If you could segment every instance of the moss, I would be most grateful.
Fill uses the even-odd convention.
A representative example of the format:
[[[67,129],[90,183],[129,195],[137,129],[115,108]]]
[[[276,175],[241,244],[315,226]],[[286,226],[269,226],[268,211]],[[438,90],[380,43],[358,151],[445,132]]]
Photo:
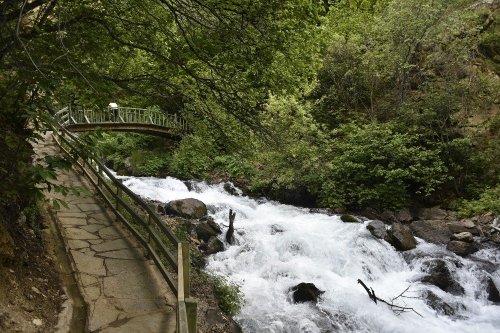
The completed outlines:
[[[341,219],[343,222],[352,223],[359,223],[360,221],[355,217],[351,215],[347,214],[343,214],[342,216],[341,214]]]

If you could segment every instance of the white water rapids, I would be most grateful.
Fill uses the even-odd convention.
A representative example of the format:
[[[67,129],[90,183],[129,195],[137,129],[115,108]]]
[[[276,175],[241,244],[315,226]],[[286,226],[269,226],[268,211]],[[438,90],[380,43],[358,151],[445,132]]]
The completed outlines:
[[[483,267],[479,261],[459,257],[442,247],[419,240],[416,250],[398,252],[384,241],[374,239],[366,228],[366,223],[344,223],[336,216],[314,213],[304,209],[269,201],[231,195],[224,190],[222,185],[210,185],[200,182],[191,182],[192,191],[181,181],[170,177],[165,179],[132,177],[121,177],[129,188],[144,198],[166,202],[176,199],[195,198],[204,202],[217,223],[226,231],[229,208],[236,212],[235,224],[237,245],[226,245],[226,250],[209,257],[207,270],[224,276],[241,286],[245,302],[240,313],[235,319],[242,325],[244,332],[256,333],[275,332],[422,332],[426,333],[441,332],[500,332],[500,307],[488,301],[484,280],[490,276],[500,287],[500,249],[494,248],[478,252],[474,257],[492,262]],[[381,298],[389,300],[411,286],[405,295],[418,297],[422,291],[429,290],[456,309],[457,314],[452,317],[438,314],[426,304],[422,298],[400,298],[395,303],[414,308],[423,318],[412,312],[395,315],[388,306],[372,302],[363,288],[356,282],[361,278]],[[423,275],[421,268],[423,262],[433,257],[444,259],[453,275],[465,290],[464,295],[454,296],[434,286],[417,282]],[[325,292],[317,304],[292,304],[289,288],[301,282],[311,282]]]

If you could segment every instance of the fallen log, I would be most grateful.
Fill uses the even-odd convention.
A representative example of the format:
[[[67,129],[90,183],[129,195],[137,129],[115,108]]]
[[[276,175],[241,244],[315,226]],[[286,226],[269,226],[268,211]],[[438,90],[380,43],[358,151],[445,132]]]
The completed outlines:
[[[409,290],[410,286],[409,286],[402,292],[397,296],[391,299],[391,301],[389,302],[376,296],[372,287],[368,288],[364,282],[360,278],[356,281],[363,286],[368,295],[375,303],[380,302],[388,305],[391,309],[396,315],[400,315],[402,313],[411,311],[415,313],[421,317],[424,317],[414,309],[410,307],[398,305],[394,303],[397,299],[402,298],[420,298],[418,297],[405,296],[404,294]]]

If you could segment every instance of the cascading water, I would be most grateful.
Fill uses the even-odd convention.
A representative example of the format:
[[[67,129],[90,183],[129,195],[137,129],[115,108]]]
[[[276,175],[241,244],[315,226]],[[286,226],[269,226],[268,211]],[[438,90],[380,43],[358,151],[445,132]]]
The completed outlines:
[[[500,251],[497,247],[477,252],[474,260],[458,257],[443,247],[420,241],[416,249],[402,253],[395,251],[388,243],[373,238],[366,228],[366,223],[344,223],[336,216],[312,213],[308,210],[265,200],[255,200],[244,196],[232,195],[225,191],[222,185],[208,185],[202,182],[189,182],[190,191],[184,182],[170,177],[166,179],[123,177],[126,186],[145,198],[164,202],[191,197],[206,202],[210,213],[221,226],[228,223],[228,212],[230,208],[237,213],[235,225],[237,243],[210,257],[206,270],[226,276],[241,287],[245,302],[240,314],[235,318],[242,326],[245,332],[465,332],[500,332],[500,307],[487,300],[485,282],[489,277],[500,286]],[[456,296],[434,286],[417,282],[424,275],[423,270],[432,258],[441,258],[464,291]],[[325,292],[317,304],[292,304],[289,289],[301,282],[311,282]],[[376,292],[377,296],[389,301],[410,286],[409,290],[395,302],[415,309],[422,317],[412,311],[397,315],[388,306],[372,302],[363,288],[356,282],[360,278]],[[455,313],[451,316],[439,314],[428,306],[421,295],[429,290],[443,300]]]

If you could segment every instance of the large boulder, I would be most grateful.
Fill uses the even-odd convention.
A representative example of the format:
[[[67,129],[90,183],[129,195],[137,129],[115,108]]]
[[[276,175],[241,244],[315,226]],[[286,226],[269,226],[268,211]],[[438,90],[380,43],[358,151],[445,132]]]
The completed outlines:
[[[420,221],[415,221],[410,224],[410,227],[414,235],[427,241],[436,244],[447,244],[452,234],[449,229],[447,225],[444,221],[440,220],[418,220]]]
[[[406,208],[396,212],[395,217],[397,221],[405,223],[410,222],[413,220],[413,217],[409,209],[407,208]]]
[[[214,223],[204,222],[200,222],[202,223],[197,224],[195,228],[196,236],[197,234],[198,239],[205,241],[203,242],[208,242],[211,237],[214,237],[221,233],[221,231],[219,227]]]
[[[473,236],[478,236],[482,235],[480,230],[472,220],[466,219],[464,220],[447,223],[449,229],[451,233],[456,234],[454,233],[470,232]]]
[[[400,223],[394,223],[389,233],[388,240],[397,250],[403,251],[410,250],[416,248],[417,243],[409,227],[406,226]]]
[[[425,291],[422,295],[424,302],[438,313],[444,315],[451,316],[455,315],[456,311],[455,310],[452,306],[445,302],[435,294],[433,292],[429,291]]]
[[[175,215],[180,217],[196,219],[196,218],[200,218],[207,215],[207,208],[205,204],[201,201],[197,199],[191,198],[187,198],[185,199],[175,200],[171,201],[165,205],[164,209],[167,214]]]
[[[428,275],[424,277],[421,281],[425,283],[429,283],[436,286],[442,290],[450,293],[456,295],[464,295],[464,288],[457,282],[453,278],[451,273],[446,264],[444,260],[438,259],[434,259],[423,264],[422,268]]]
[[[294,303],[298,303],[309,302],[317,303],[320,295],[325,292],[320,290],[312,283],[304,283],[302,282],[295,286],[290,289],[293,293],[292,295]]]
[[[418,218],[421,220],[444,220],[448,215],[447,211],[442,209],[437,206],[436,207],[428,208],[422,208],[418,213]]]
[[[387,232],[385,224],[382,221],[378,220],[374,220],[370,222],[369,222],[366,227],[374,237],[381,239],[386,239],[387,235]]]
[[[206,253],[209,254],[207,255],[214,254],[220,252],[224,250],[224,245],[217,237],[213,236],[208,240],[207,247]]]
[[[475,252],[478,250],[477,246],[473,243],[455,240],[453,240],[448,243],[447,248],[450,251],[460,256],[465,256]]]
[[[500,303],[500,295],[499,291],[491,277],[489,277],[487,281],[487,299],[495,303]]]

